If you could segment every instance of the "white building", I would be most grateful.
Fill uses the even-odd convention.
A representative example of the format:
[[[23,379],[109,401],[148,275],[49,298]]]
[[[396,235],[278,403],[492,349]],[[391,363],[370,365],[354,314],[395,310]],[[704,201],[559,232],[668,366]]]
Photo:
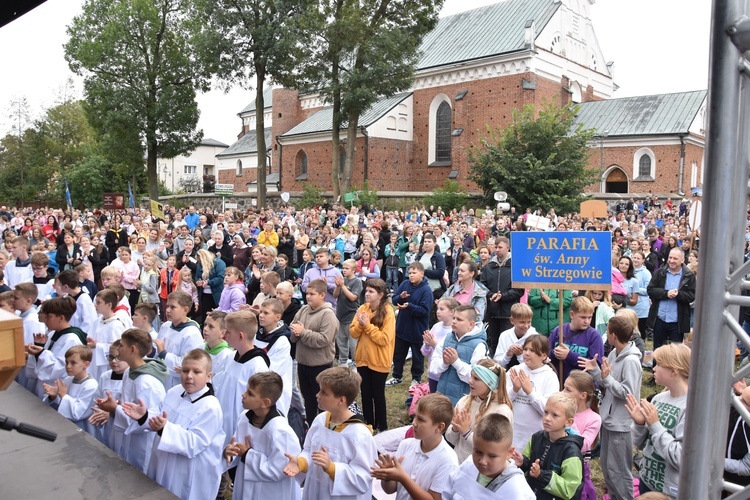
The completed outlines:
[[[174,192],[182,189],[185,182],[192,182],[201,189],[203,185],[203,176],[216,176],[217,155],[229,146],[215,139],[205,138],[198,147],[188,155],[182,155],[172,158],[157,158],[158,179],[170,190]]]

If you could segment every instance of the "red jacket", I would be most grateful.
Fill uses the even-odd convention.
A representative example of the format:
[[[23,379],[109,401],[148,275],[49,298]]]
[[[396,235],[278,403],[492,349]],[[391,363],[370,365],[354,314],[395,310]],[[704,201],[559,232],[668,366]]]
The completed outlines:
[[[160,284],[159,297],[163,299],[167,299],[170,293],[174,291],[179,284],[179,272],[176,268],[172,270],[171,277],[168,277],[168,268],[163,268],[160,273]]]

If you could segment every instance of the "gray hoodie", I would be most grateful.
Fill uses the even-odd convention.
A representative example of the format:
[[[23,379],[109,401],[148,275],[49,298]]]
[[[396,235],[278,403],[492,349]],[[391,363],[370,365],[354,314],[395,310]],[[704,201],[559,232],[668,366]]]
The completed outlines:
[[[605,394],[599,409],[603,427],[609,431],[620,432],[630,432],[632,420],[625,407],[625,398],[629,393],[640,397],[640,391],[642,376],[642,369],[640,359],[640,352],[633,342],[629,342],[619,354],[614,348],[607,357],[611,370],[608,377],[602,378],[601,369],[597,366],[591,373],[596,383],[605,389]]]

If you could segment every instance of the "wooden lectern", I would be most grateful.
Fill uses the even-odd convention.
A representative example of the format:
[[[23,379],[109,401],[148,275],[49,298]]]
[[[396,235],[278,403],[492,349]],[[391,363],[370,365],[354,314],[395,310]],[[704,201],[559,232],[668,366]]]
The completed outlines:
[[[0,309],[0,391],[6,390],[26,363],[25,347],[24,342],[24,333],[21,318],[7,311]]]

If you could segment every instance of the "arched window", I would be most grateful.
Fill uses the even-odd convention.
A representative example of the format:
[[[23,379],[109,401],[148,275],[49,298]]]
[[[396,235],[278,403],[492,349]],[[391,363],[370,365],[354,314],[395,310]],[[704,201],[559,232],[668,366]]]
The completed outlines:
[[[446,94],[438,94],[431,102],[429,110],[428,160],[428,166],[451,166],[452,148],[451,140],[452,138],[452,115],[451,100]]]
[[[656,159],[652,150],[648,148],[642,148],[637,150],[633,156],[633,181],[653,181],[656,177]]]
[[[242,162],[239,158],[237,161],[236,168],[236,175],[238,176],[242,176],[243,172],[243,167]]]
[[[303,150],[300,150],[296,156],[295,165],[296,174],[297,174],[296,180],[304,180],[307,178],[308,158],[306,154]]]
[[[639,162],[639,166],[638,177],[645,177],[650,176],[651,170],[651,158],[647,154],[643,154],[640,158]]]
[[[444,101],[438,107],[436,115],[435,140],[435,161],[440,162],[451,162],[451,137],[452,111],[450,105]]]

